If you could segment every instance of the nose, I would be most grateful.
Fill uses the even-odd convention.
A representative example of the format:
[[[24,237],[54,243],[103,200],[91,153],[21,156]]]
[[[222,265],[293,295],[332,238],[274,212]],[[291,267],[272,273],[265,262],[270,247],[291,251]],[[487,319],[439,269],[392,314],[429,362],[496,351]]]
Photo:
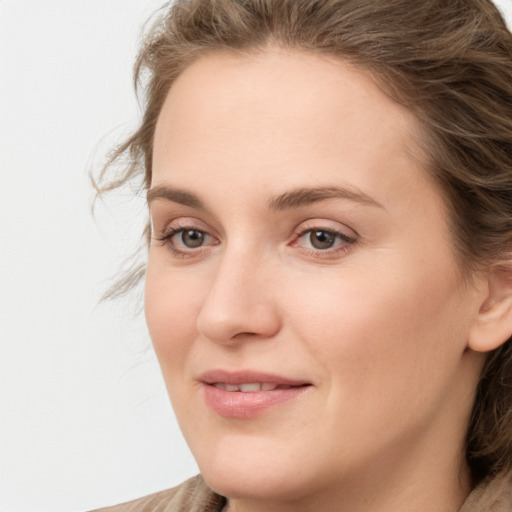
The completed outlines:
[[[197,327],[200,334],[217,343],[226,344],[239,343],[243,340],[270,339],[280,331],[281,322],[276,303],[276,298],[273,292],[274,284],[271,269],[260,260],[250,258],[242,254],[235,254],[230,257],[223,258],[219,263],[210,289],[197,317]]]

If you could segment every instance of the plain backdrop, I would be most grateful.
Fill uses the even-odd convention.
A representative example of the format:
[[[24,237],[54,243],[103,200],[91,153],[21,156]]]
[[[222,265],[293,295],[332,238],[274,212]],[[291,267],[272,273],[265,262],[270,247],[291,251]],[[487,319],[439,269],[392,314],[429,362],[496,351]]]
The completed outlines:
[[[98,301],[120,263],[137,245],[145,213],[143,201],[127,191],[97,207],[95,220],[90,211],[93,195],[88,176],[89,169],[98,169],[110,147],[136,125],[139,113],[132,87],[131,71],[143,22],[162,4],[161,0],[1,0],[0,5],[0,512],[78,512],[131,499],[175,485],[198,471],[179,432],[170,407],[141,314],[137,314],[140,296],[100,305]],[[512,0],[500,0],[498,4],[512,20]]]

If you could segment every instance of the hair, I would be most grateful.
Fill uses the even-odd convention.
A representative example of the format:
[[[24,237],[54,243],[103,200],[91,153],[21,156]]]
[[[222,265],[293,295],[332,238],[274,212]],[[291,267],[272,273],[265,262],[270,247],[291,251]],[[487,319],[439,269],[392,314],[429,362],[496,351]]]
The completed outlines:
[[[147,33],[135,65],[135,87],[143,90],[143,117],[137,130],[117,148],[96,183],[98,194],[115,189],[134,179],[140,179],[143,190],[149,188],[152,176],[152,147],[156,123],[169,88],[184,69],[199,58],[215,50],[248,54],[262,51],[270,45],[335,56],[367,71],[393,100],[408,108],[417,117],[422,133],[420,139],[428,159],[428,168],[446,197],[456,253],[466,276],[483,265],[512,265],[512,36],[498,10],[490,0],[358,0],[176,0],[163,8]],[[488,355],[478,387],[467,434],[465,456],[476,482],[512,467],[512,339]],[[111,291],[112,297],[126,292],[145,274],[142,267],[135,272],[124,276]],[[117,161],[123,162],[122,174],[116,179],[109,178],[112,166]],[[144,233],[150,237],[149,226]]]

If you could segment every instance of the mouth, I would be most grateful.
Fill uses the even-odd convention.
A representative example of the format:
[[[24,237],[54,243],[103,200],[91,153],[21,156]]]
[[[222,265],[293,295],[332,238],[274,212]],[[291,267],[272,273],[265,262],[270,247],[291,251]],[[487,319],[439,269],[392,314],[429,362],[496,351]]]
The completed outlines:
[[[228,372],[221,370],[204,373],[199,379],[203,389],[206,405],[216,413],[225,418],[249,419],[262,415],[270,409],[274,409],[296,399],[313,386],[308,382],[275,375],[244,371],[240,372]]]
[[[234,392],[251,393],[263,391],[273,391],[277,389],[289,389],[295,387],[299,387],[303,385],[296,386],[288,385],[281,385],[273,383],[246,383],[235,385],[224,383],[214,383],[212,385],[219,389],[229,392]]]

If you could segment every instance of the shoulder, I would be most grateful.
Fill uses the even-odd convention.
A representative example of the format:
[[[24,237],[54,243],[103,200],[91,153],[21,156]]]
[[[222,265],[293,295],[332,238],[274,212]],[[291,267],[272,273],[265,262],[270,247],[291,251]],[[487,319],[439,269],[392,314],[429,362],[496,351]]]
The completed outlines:
[[[220,512],[225,502],[224,498],[216,494],[207,486],[202,477],[198,475],[171,489],[162,491],[128,502],[114,506],[99,509],[93,512]]]
[[[512,509],[512,471],[505,472],[491,479],[485,481],[480,484],[472,491],[463,505],[459,512],[510,512]]]

